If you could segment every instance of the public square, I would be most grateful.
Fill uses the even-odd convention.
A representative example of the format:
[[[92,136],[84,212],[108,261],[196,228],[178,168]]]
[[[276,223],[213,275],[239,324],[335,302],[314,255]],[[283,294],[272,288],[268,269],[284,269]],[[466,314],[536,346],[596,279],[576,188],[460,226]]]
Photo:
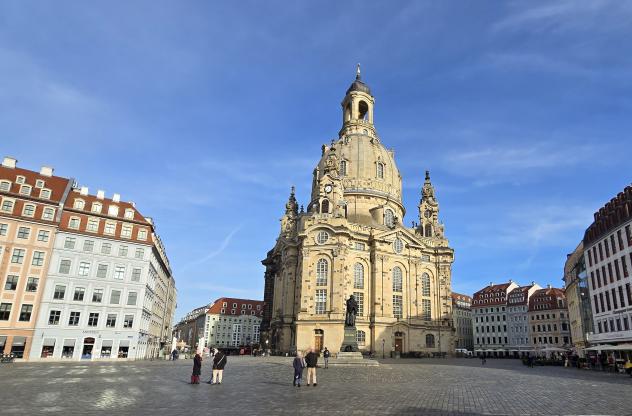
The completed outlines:
[[[316,414],[361,415],[366,414],[481,415],[629,415],[632,408],[632,378],[622,375],[558,367],[542,367],[528,368],[517,360],[503,359],[489,359],[483,368],[479,359],[460,359],[384,360],[379,367],[334,367],[318,370],[318,387],[293,388],[291,384],[291,358],[230,357],[224,376],[224,384],[216,386],[188,384],[192,365],[192,360],[115,363],[19,363],[0,367],[0,387],[4,415],[52,414],[57,415],[164,415],[217,414],[229,415],[276,414]],[[209,374],[209,359],[203,363],[202,379],[207,381]]]

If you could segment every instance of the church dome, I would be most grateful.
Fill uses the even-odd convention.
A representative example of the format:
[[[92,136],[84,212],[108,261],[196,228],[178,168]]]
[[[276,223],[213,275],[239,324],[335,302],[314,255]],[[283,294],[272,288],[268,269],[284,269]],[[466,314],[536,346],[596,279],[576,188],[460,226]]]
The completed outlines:
[[[367,94],[371,94],[370,87],[360,80],[362,79],[357,78],[350,86],[345,93],[348,94],[353,91],[357,91],[366,93]]]

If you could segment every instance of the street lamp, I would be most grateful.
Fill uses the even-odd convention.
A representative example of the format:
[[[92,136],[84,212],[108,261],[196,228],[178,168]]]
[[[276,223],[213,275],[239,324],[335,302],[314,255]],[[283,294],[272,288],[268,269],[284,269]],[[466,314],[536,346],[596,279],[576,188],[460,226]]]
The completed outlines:
[[[382,343],[383,355],[383,360],[385,357],[385,340],[383,337]]]
[[[266,339],[266,354],[268,354],[268,345],[269,341],[270,340]]]

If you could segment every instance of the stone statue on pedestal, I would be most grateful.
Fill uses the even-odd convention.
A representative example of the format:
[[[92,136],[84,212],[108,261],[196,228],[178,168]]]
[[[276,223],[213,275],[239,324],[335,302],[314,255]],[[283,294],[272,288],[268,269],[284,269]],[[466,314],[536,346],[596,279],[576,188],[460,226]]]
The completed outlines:
[[[345,327],[355,327],[355,318],[358,312],[358,304],[353,294],[346,302],[346,308]]]
[[[346,310],[344,332],[344,338],[341,347],[340,352],[355,352],[359,351],[357,342],[356,337],[355,318],[358,313],[358,304],[354,296],[352,294],[346,302]]]

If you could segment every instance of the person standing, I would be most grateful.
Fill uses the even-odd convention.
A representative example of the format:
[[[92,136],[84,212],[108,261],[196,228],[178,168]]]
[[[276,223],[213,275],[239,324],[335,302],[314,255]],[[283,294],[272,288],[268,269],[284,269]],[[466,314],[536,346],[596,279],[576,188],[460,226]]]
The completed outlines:
[[[481,364],[484,365],[486,364],[486,356],[484,352],[481,356]]]
[[[223,373],[227,360],[225,353],[220,350],[215,349],[215,352],[213,360],[213,373],[211,381],[211,384],[222,384]]]
[[[313,382],[314,387],[317,386],[316,369],[318,357],[313,348],[310,347],[309,352],[305,357],[305,361],[307,366],[307,387]]]
[[[294,374],[293,385],[301,388],[301,384],[303,371],[306,365],[305,361],[302,356],[302,354],[299,350],[293,362]]]
[[[325,347],[323,352],[324,364],[324,368],[327,369],[328,367],[328,363],[330,355],[330,351]]]
[[[201,375],[202,359],[201,355],[197,352],[196,354],[193,361],[193,369],[191,379],[191,384],[199,384],[200,376]]]
[[[177,359],[177,355],[178,355],[177,349],[174,349],[171,354],[172,358],[172,361],[175,361]]]

